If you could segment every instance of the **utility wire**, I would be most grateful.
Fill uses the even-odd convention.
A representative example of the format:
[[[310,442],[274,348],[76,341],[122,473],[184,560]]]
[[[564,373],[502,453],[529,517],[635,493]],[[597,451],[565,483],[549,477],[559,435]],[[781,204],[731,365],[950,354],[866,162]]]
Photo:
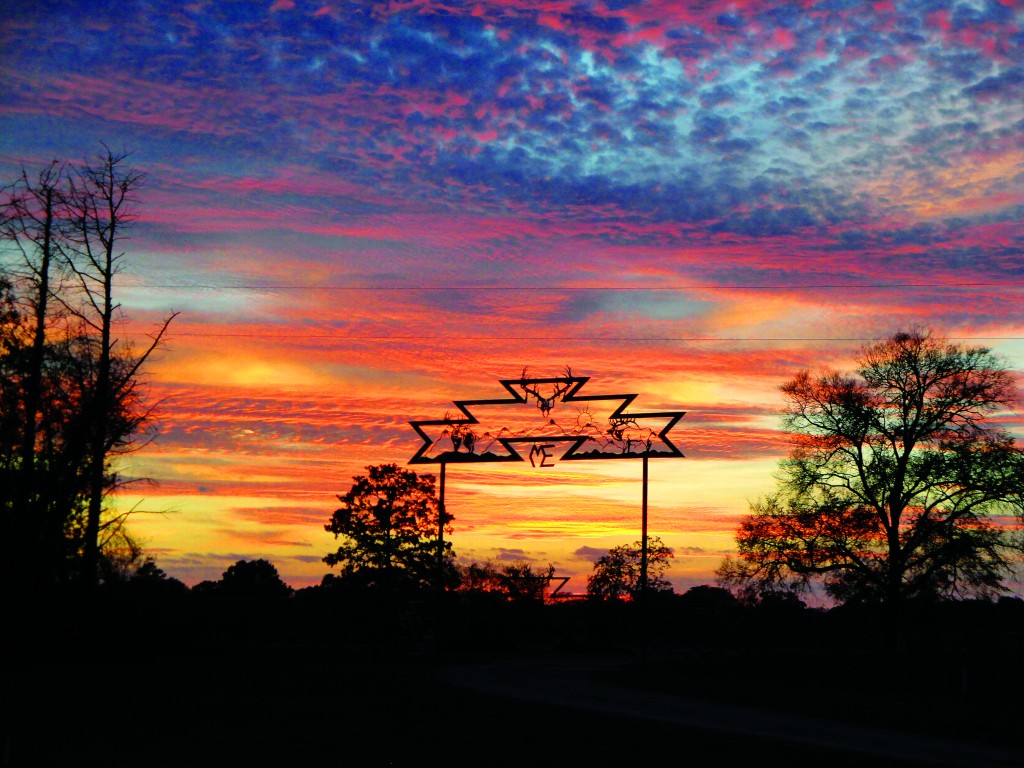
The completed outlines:
[[[400,286],[284,285],[239,284],[233,285],[198,284],[149,284],[141,283],[123,286],[136,289],[187,290],[276,291],[334,291],[379,292],[418,291],[426,292],[463,291],[554,292],[559,291],[620,291],[653,292],[720,290],[876,290],[928,288],[932,289],[1000,287],[1024,287],[1024,281],[1007,282],[910,283],[860,284],[820,284],[790,285],[784,284],[716,285],[687,284],[660,286],[603,285],[597,286],[530,286],[496,285]]]
[[[332,333],[333,334],[318,333],[285,334],[281,333],[238,333],[192,332],[168,332],[169,341],[179,337],[285,339],[333,339],[337,340],[408,341],[426,340],[450,342],[457,341],[589,341],[612,342],[668,342],[672,341],[693,342],[867,342],[878,341],[879,337],[728,337],[706,336],[660,336],[638,337],[565,335],[522,336],[504,335],[470,336],[449,336],[437,334],[387,335]],[[952,341],[1024,341],[1024,337],[1012,336],[945,336]],[[142,331],[124,331],[124,335],[140,336],[150,334]]]

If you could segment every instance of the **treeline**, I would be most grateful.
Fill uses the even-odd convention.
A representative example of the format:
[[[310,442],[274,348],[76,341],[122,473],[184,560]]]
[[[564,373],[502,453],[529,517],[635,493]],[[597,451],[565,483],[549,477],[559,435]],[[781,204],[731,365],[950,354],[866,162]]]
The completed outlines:
[[[38,591],[73,586],[88,588],[125,579],[141,567],[154,568],[125,529],[127,513],[112,513],[107,504],[110,494],[126,482],[117,472],[116,458],[146,443],[152,433],[152,411],[143,394],[139,372],[161,341],[174,314],[162,321],[145,344],[136,346],[119,330],[124,319],[117,293],[117,278],[127,264],[122,244],[136,216],[137,194],[144,176],[129,165],[126,152],[115,153],[105,146],[94,162],[71,164],[54,161],[33,177],[27,171],[4,189],[0,217],[0,547],[0,575],[3,591]]]
[[[105,594],[139,597],[181,596],[187,593],[198,597],[269,601],[300,596],[304,599],[314,595],[332,596],[341,599],[356,595],[391,605],[432,602],[438,597],[437,585],[428,580],[417,582],[407,579],[383,581],[361,576],[326,574],[319,585],[294,589],[282,579],[275,565],[266,559],[240,560],[228,567],[218,579],[200,581],[190,588],[158,567],[153,560],[147,558],[138,566],[105,586]],[[568,578],[557,576],[554,566],[539,567],[524,561],[501,563],[487,561],[451,564],[446,571],[443,594],[454,598],[482,599],[493,603],[542,604],[581,598],[585,596],[559,592]],[[639,597],[638,569],[639,549],[623,545],[596,563],[587,597],[599,601],[628,601]],[[661,573],[669,551],[655,538],[654,572]],[[674,594],[667,581],[657,577],[651,595],[665,596]],[[727,590],[703,585],[694,594],[709,590],[732,602],[736,600]]]
[[[536,586],[547,583],[548,571],[522,564],[473,563],[459,566],[460,584],[443,592],[429,587],[366,585],[329,574],[319,584],[295,589],[284,582],[270,560],[237,560],[218,579],[199,582],[190,588],[149,563],[122,580],[110,582],[87,597],[63,594],[21,600],[14,638],[43,644],[81,635],[82,642],[100,642],[100,635],[88,640],[93,626],[115,635],[128,625],[148,639],[141,649],[226,647],[275,644],[376,646],[381,653],[453,655],[526,651],[627,651],[689,652],[806,654],[809,665],[821,654],[870,654],[880,638],[906,651],[925,638],[944,638],[936,650],[972,658],[977,647],[1019,642],[1024,630],[1024,600],[1014,596],[956,601],[917,600],[904,603],[897,610],[885,604],[853,604],[811,608],[791,593],[771,592],[756,602],[745,601],[724,587],[700,584],[681,592],[660,589],[643,599],[615,600],[597,593],[560,598]]]
[[[586,594],[561,592],[568,579],[557,575],[554,565],[539,566],[523,561],[500,563],[492,561],[447,564],[443,591],[432,580],[387,579],[372,578],[380,574],[325,574],[320,584],[295,589],[282,579],[275,565],[267,559],[239,560],[227,568],[219,579],[203,580],[190,587],[165,572],[149,559],[104,586],[103,594],[141,598],[192,596],[198,598],[238,600],[259,603],[288,599],[378,604],[383,608],[435,604],[440,600],[473,604],[549,605],[586,599],[591,602],[626,603],[642,600],[639,572],[640,544],[616,547],[595,563]],[[708,605],[726,606],[742,604],[728,590],[708,585],[695,586],[681,596],[675,593],[668,581],[660,577],[672,552],[655,537],[651,537],[651,583],[645,595],[650,604],[664,603],[678,597]],[[805,608],[804,603],[792,595],[772,595],[762,602],[765,606]]]
[[[337,758],[340,743],[347,758],[362,764],[382,764],[383,747],[403,745],[397,765],[468,765],[521,763],[523,749],[511,749],[508,761],[493,760],[494,745],[540,733],[533,754],[550,755],[550,732],[573,742],[564,763],[576,764],[587,734],[627,730],[634,749],[641,722],[617,715],[595,720],[593,713],[482,694],[442,682],[449,666],[503,664],[545,676],[544,667],[586,668],[588,659],[618,659],[622,665],[593,672],[599,681],[643,690],[740,704],[969,739],[1017,739],[1022,668],[1011,659],[1024,633],[1024,600],[915,603],[894,615],[883,606],[841,606],[825,612],[781,596],[748,606],[721,588],[701,586],[681,594],[661,593],[650,601],[575,600],[551,603],[506,597],[490,590],[418,591],[418,599],[397,600],[377,589],[336,580],[295,590],[273,586],[272,565],[245,565],[190,590],[178,582],[139,577],[83,595],[53,594],[22,599],[5,618],[10,665],[9,698],[20,703],[9,719],[11,765],[188,765],[263,764],[313,764]],[[73,686],[83,658],[103,659],[102,677]],[[652,744],[668,744],[677,757],[680,728],[674,726]],[[468,733],[483,733],[473,749],[452,754]],[[621,761],[587,760],[588,765],[631,765],[625,750]],[[773,744],[751,752],[752,758],[783,748]],[[821,759],[803,765],[861,765]],[[894,673],[884,669],[889,657],[899,662]],[[688,750],[698,735],[684,730]]]

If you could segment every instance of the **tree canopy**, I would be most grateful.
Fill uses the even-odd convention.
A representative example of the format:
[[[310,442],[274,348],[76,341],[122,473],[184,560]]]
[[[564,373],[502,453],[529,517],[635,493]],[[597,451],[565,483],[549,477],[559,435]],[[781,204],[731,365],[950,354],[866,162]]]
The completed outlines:
[[[501,564],[488,561],[483,563],[473,562],[458,568],[459,583],[457,588],[459,592],[494,595],[513,602],[539,602],[544,600],[545,593],[554,577],[555,569],[551,563],[545,568],[534,568],[533,564],[521,561]]]
[[[629,545],[622,545],[612,548],[595,562],[593,572],[587,579],[587,592],[590,597],[605,600],[635,599],[642,591],[641,575],[642,541]],[[671,584],[662,577],[673,555],[672,549],[665,545],[658,536],[648,537],[647,589],[648,593],[672,592]]]
[[[280,598],[289,596],[292,590],[280,577],[276,567],[269,561],[263,558],[248,561],[240,560],[227,568],[218,584],[218,593],[224,596],[248,598]]]
[[[350,490],[338,497],[341,504],[324,528],[343,541],[336,551],[325,556],[324,561],[330,566],[340,566],[340,577],[383,587],[422,586],[436,583],[439,565],[446,578],[454,572],[454,556],[450,542],[444,541],[442,559],[438,559],[438,533],[442,513],[445,530],[450,532],[451,516],[439,511],[434,476],[402,469],[393,463],[365,467],[368,474],[355,476]]]
[[[719,568],[719,580],[751,598],[764,592],[806,590],[816,579],[838,601],[898,601],[909,598],[987,596],[1000,591],[1012,551],[1020,548],[1020,528],[1013,520],[1024,512],[1024,454],[993,417],[1013,406],[1018,395],[1006,363],[987,348],[956,345],[919,328],[864,347],[853,374],[802,372],[781,388],[786,401],[783,424],[792,437],[792,453],[781,463],[776,492],[755,503],[737,533],[738,554]]]

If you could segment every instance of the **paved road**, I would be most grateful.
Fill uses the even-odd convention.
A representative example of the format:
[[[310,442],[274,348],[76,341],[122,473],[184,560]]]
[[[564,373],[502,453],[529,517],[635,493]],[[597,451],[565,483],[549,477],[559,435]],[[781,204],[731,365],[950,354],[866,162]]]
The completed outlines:
[[[715,732],[741,734],[778,742],[786,742],[921,764],[989,768],[1024,765],[1024,749],[961,741],[844,723],[829,720],[643,691],[608,684],[593,679],[593,673],[630,662],[620,657],[589,657],[543,656],[497,663],[453,666],[442,669],[439,674],[444,682],[494,695],[576,709],[649,720]]]

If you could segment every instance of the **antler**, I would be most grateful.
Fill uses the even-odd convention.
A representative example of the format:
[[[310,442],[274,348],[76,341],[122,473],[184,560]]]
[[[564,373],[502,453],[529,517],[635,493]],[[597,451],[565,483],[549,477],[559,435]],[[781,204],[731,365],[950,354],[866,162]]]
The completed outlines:
[[[625,430],[629,427],[635,427],[639,429],[639,426],[635,419],[636,418],[621,416],[609,419],[609,428],[607,432],[612,437],[617,440],[622,440]]]
[[[531,387],[524,383],[519,384],[523,388],[524,392],[538,399],[539,400],[543,400],[544,398],[536,387]]]
[[[556,382],[551,395],[547,397],[540,391],[538,387],[529,385],[527,375],[528,369],[524,366],[519,383],[525,394],[529,395],[536,399],[538,407],[545,416],[549,414],[557,400],[571,389],[573,382],[570,368],[566,365],[566,381]]]

